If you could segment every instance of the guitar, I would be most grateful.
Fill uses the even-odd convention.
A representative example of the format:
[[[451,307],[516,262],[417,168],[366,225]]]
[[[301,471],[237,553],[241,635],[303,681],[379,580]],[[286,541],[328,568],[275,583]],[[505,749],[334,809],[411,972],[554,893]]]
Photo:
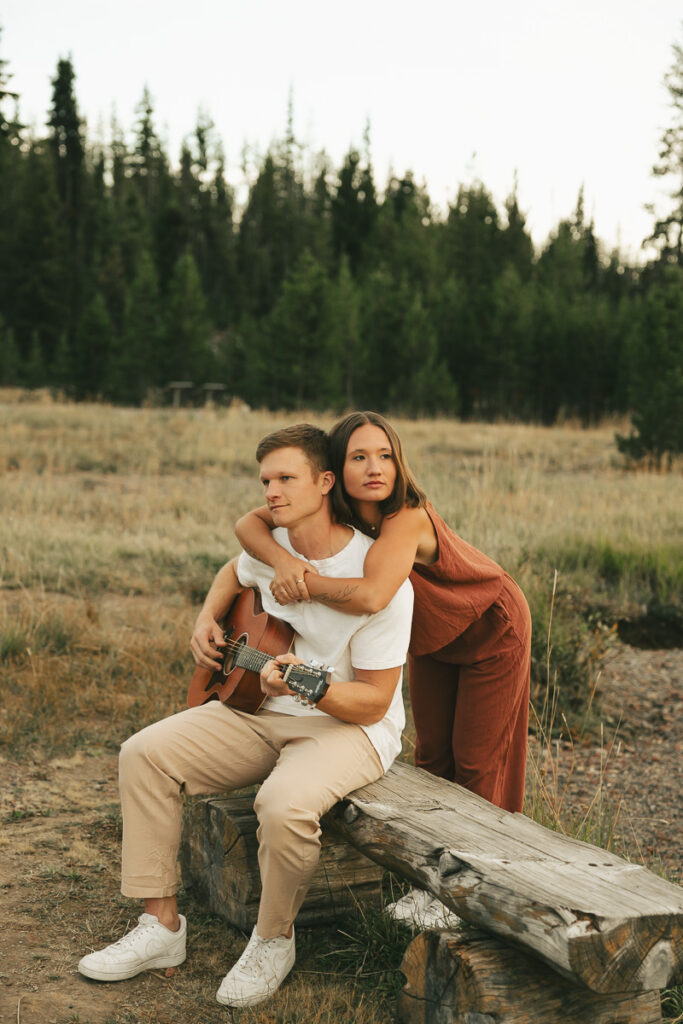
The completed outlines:
[[[216,699],[246,713],[255,714],[267,698],[260,688],[259,674],[264,665],[276,656],[291,650],[295,633],[289,625],[264,611],[258,591],[248,588],[238,594],[222,624],[226,646],[218,649],[223,652],[223,662],[219,670],[196,667],[188,688],[187,703],[190,708]],[[305,699],[314,702],[320,699],[327,690],[329,669],[315,664],[286,666],[282,676],[289,688]]]

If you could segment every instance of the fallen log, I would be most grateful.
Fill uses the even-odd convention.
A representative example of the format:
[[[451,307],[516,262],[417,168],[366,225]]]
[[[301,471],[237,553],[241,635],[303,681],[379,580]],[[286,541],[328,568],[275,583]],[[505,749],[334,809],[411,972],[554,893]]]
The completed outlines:
[[[529,950],[568,979],[598,993],[645,992],[683,982],[683,890],[642,867],[589,844],[546,829],[523,815],[505,812],[463,788],[397,762],[383,778],[350,794],[326,816],[323,822],[368,857],[431,892],[465,920]]]
[[[467,927],[457,931],[430,931],[419,934],[407,947],[401,968],[407,982],[398,1000],[398,1021],[402,1024],[527,1024],[532,1021],[548,1024],[660,1024],[662,1019],[659,992],[598,994],[573,984],[530,954],[524,953],[489,934]]]

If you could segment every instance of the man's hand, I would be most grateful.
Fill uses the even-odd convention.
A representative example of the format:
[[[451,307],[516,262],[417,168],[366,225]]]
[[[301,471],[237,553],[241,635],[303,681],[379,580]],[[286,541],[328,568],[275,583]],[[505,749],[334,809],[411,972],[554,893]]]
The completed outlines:
[[[290,690],[283,680],[283,674],[285,667],[289,664],[304,664],[301,659],[292,654],[287,653],[267,662],[261,671],[260,676],[261,691],[271,697],[294,695],[294,691]]]
[[[198,617],[190,643],[190,647],[195,663],[201,667],[216,670],[221,668],[224,655],[218,648],[225,646],[222,627],[212,617]]]
[[[305,583],[305,576],[306,572],[318,574],[316,568],[306,561],[292,556],[289,552],[282,550],[274,567],[274,578],[270,585],[271,592],[275,600],[281,605],[301,601],[311,601],[310,595]]]

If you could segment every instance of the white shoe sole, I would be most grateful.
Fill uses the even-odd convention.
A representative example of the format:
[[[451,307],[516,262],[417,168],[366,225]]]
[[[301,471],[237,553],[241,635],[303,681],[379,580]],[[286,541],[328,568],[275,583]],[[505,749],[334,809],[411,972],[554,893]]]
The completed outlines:
[[[144,971],[152,969],[162,969],[179,966],[186,960],[186,952],[180,955],[160,957],[147,961],[142,965],[124,970],[114,968],[110,971],[94,969],[80,963],[77,970],[84,976],[97,981],[111,982],[125,980],[136,976]]]

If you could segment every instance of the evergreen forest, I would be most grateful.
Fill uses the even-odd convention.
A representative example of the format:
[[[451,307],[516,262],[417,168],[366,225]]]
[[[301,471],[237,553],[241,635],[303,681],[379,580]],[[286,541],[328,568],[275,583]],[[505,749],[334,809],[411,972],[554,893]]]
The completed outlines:
[[[0,60],[0,384],[53,388],[76,400],[101,398],[121,405],[169,400],[168,382],[217,383],[252,406],[337,410],[362,406],[412,415],[438,414],[554,423],[561,416],[577,417],[587,424],[614,413],[632,413],[638,435],[622,442],[637,454],[638,438],[655,432],[654,451],[681,451],[683,385],[683,47],[673,46],[674,60],[666,78],[672,115],[652,171],[668,188],[669,210],[653,219],[650,262],[630,266],[596,238],[579,191],[574,211],[559,222],[539,251],[534,248],[514,186],[501,207],[482,182],[461,186],[446,213],[438,212],[410,171],[378,183],[373,172],[369,131],[338,167],[297,142],[290,117],[281,138],[262,155],[245,154],[240,197],[226,178],[225,153],[209,116],[200,112],[175,164],[159,138],[151,95],[145,89],[130,131],[114,121],[107,144],[90,140],[78,109],[75,70],[70,59],[60,59],[52,83],[52,100],[44,131],[37,135],[23,127],[9,61]]]

